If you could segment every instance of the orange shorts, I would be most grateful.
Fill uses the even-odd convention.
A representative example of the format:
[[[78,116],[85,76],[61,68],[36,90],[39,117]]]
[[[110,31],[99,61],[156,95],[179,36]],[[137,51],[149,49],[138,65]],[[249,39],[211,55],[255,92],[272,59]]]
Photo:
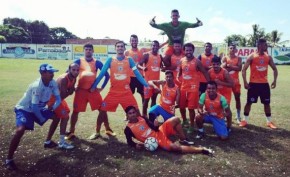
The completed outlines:
[[[147,87],[144,87],[144,99],[148,99],[152,97],[155,91],[155,89],[151,86]]]
[[[64,100],[62,100],[60,104],[54,111],[55,114],[57,118],[64,119],[70,118],[69,117],[70,110],[68,105],[66,101]],[[47,107],[52,107],[55,102],[55,98],[56,97],[52,96],[47,104],[49,106]]]
[[[75,92],[75,98],[74,96],[73,106],[74,112],[84,112],[86,111],[86,107],[88,103],[90,104],[91,108],[92,111],[100,109],[101,104],[102,102],[102,98],[98,90],[96,90],[93,92],[91,92],[88,90],[77,88]]]
[[[232,92],[235,94],[236,93],[240,94],[241,92],[241,84],[239,82],[235,82],[234,85],[233,89],[232,87]]]
[[[218,90],[219,93],[224,96],[228,104],[229,106],[231,102],[231,97],[232,93],[231,95],[231,89],[230,88],[226,88],[225,90],[225,88],[221,90]]]
[[[192,92],[188,92],[185,90],[181,90],[180,93],[180,108],[185,108],[187,107],[189,109],[197,109],[199,104],[198,105],[199,97],[199,91],[197,88],[197,90]]]
[[[171,143],[172,145],[173,143],[169,138],[170,135],[175,135],[176,133],[176,131],[174,130],[172,125],[170,121],[169,122],[168,120],[164,122],[159,128],[159,133],[158,131],[157,136],[156,138],[158,141],[159,148],[160,147],[166,150],[170,150]]]
[[[101,105],[101,108],[99,108],[103,111],[115,112],[119,104],[121,105],[124,110],[129,106],[133,106],[136,108],[138,108],[138,105],[135,98],[134,97],[130,89],[128,92],[114,92],[110,91],[104,99]]]

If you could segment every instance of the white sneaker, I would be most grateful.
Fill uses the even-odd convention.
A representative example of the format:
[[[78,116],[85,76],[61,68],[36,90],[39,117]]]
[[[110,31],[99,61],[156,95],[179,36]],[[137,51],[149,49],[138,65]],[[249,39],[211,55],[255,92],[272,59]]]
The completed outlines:
[[[74,147],[74,146],[66,142],[60,143],[59,141],[58,146],[59,148],[63,149],[67,149],[67,150],[75,148]]]

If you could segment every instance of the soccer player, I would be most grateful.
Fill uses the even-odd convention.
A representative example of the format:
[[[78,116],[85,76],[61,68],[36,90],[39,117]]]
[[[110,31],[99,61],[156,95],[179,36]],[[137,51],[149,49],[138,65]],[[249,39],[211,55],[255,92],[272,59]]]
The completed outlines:
[[[160,55],[158,54],[159,46],[159,42],[155,40],[153,40],[151,46],[151,51],[147,53],[144,54],[142,59],[139,63],[138,66],[143,69],[144,73],[145,80],[148,82],[151,80],[159,80],[160,78],[160,72],[162,63],[162,59]],[[147,111],[150,98],[151,100],[151,107],[155,105],[156,105],[156,100],[158,95],[159,94],[153,90],[155,89],[151,86],[149,87],[145,87],[144,90],[144,100],[143,104],[142,115],[147,118]]]
[[[174,79],[175,84],[177,84],[180,88],[181,84],[182,78],[178,78],[177,80],[177,76],[179,69],[181,59],[185,56],[184,55],[182,49],[182,45],[180,40],[174,40],[173,45],[173,54],[168,58],[164,58],[164,64],[165,66],[163,70],[172,70],[174,75]]]
[[[204,48],[204,53],[198,56],[198,58],[201,62],[203,66],[206,70],[207,71],[211,68],[211,64],[212,58],[217,57],[215,54],[212,54],[212,44],[208,42],[207,43],[206,42],[204,46],[205,50]],[[200,73],[200,80],[199,95],[200,95],[205,92],[207,85],[207,81],[205,77],[204,77],[202,73]]]
[[[134,61],[137,66],[139,61],[140,62],[143,56],[144,51],[139,49],[138,48],[138,36],[134,34],[133,33],[130,37],[130,39],[131,49],[126,51],[125,54],[125,56],[131,57]],[[130,75],[131,78],[130,83],[130,88],[133,94],[135,93],[135,89],[137,89],[137,91],[140,95],[143,103],[144,99],[144,91],[143,86],[136,77],[132,71]],[[143,75],[143,71],[140,69],[139,68],[139,72]]]
[[[151,122],[155,122],[153,121],[160,115],[163,117],[164,121],[165,121],[174,116],[175,114],[175,108],[179,107],[180,93],[180,91],[178,87],[174,82],[174,76],[173,71],[169,70],[165,71],[165,80],[152,80],[148,81],[148,84],[153,87],[156,91],[156,92],[161,93],[159,104],[155,105],[149,109],[149,118]],[[160,84],[162,86],[162,90],[158,89]]]
[[[176,40],[180,40],[182,45],[183,45],[184,41],[185,32],[187,28],[193,28],[198,27],[203,25],[203,23],[197,18],[196,17],[197,22],[195,23],[191,23],[179,21],[179,14],[178,10],[175,9],[171,11],[171,17],[172,21],[170,22],[158,24],[157,25],[155,21],[155,17],[150,21],[150,25],[154,28],[156,28],[164,31],[166,34],[168,38],[168,46],[165,52],[165,58],[169,58],[173,53],[173,41]]]
[[[128,106],[125,110],[126,114],[127,114],[128,122],[124,132],[125,133],[128,145],[137,149],[140,149],[144,147],[144,141],[149,137],[153,137],[157,139],[159,147],[163,149],[168,151],[172,151],[184,153],[200,153],[208,155],[212,155],[213,151],[204,147],[196,147],[192,146],[194,143],[187,140],[182,128],[180,119],[177,117],[173,117],[169,119],[165,122],[159,127],[157,126],[158,122],[156,121],[153,123],[147,119],[137,115],[136,107],[132,106]],[[179,144],[172,142],[168,137],[172,135],[176,135],[180,138]],[[141,142],[135,143],[132,138],[134,138]]]
[[[51,141],[51,139],[57,127],[59,122],[60,122],[60,139],[58,143],[58,147],[60,148],[67,149],[72,149],[75,147],[65,141],[65,135],[68,119],[69,121],[69,114],[70,110],[68,105],[66,101],[65,100],[68,96],[73,94],[75,90],[75,87],[76,79],[79,73],[79,65],[75,63],[71,63],[73,64],[70,64],[67,72],[58,77],[56,81],[58,85],[60,91],[60,95],[62,100],[60,105],[54,110],[55,114],[58,119],[54,119],[51,124],[52,129],[53,130],[48,133],[46,141],[44,144],[44,147],[52,148],[51,144],[57,145],[55,142]],[[50,108],[55,101],[55,97],[53,96],[52,96],[47,104]]]
[[[8,153],[7,158],[5,162],[5,167],[10,170],[16,170],[17,168],[14,162],[13,157],[16,150],[19,144],[21,139],[25,132],[25,130],[34,130],[34,122],[42,126],[49,118],[56,119],[53,112],[59,105],[61,101],[59,90],[57,84],[53,79],[54,75],[54,71],[55,72],[59,71],[52,66],[53,65],[47,64],[40,64],[39,70],[41,77],[30,84],[24,95],[16,105],[14,110],[16,115],[16,128],[14,136],[11,140]],[[52,107],[49,109],[45,107],[50,98],[52,94],[55,96],[56,100]]]
[[[205,93],[203,93],[200,97],[199,104],[198,113],[196,117],[196,122],[198,129],[198,133],[196,137],[198,139],[202,139],[205,135],[203,127],[203,123],[209,123],[213,124],[213,127],[217,135],[221,140],[225,140],[228,139],[228,136],[231,125],[231,122],[228,121],[226,126],[224,117],[231,117],[231,112],[228,105],[226,100],[225,97],[218,93],[217,92],[217,84],[213,81],[209,81],[207,85],[207,89]]]
[[[234,83],[234,88],[233,86],[232,91],[234,95],[236,103],[236,118],[238,123],[240,123],[241,119],[240,113],[241,107],[240,94],[241,96],[241,85],[239,79],[239,72],[241,71],[242,67],[242,60],[240,57],[236,56],[237,49],[235,44],[230,44],[229,47],[229,56],[225,56],[222,60],[222,67],[226,69],[230,75],[230,76]]]
[[[127,106],[132,105],[138,109],[138,105],[131,91],[129,86],[130,82],[130,74],[132,69],[137,78],[144,86],[148,86],[147,82],[144,79],[138,70],[132,58],[124,56],[125,47],[125,43],[122,41],[118,41],[115,45],[116,50],[117,54],[115,57],[111,57],[107,59],[99,75],[95,80],[94,84],[92,85],[91,90],[94,90],[98,84],[109,68],[110,68],[110,80],[111,86],[109,91],[103,101],[100,109],[100,113],[97,122],[96,133],[92,134],[91,139],[97,139],[100,135],[101,124],[108,122],[108,118],[107,111],[111,112],[115,112],[120,103],[124,110]]]
[[[75,136],[75,127],[78,120],[78,116],[80,112],[85,112],[87,104],[89,103],[92,111],[99,110],[100,106],[102,102],[102,98],[100,92],[106,85],[108,81],[110,76],[106,71],[105,75],[105,79],[101,87],[102,88],[95,89],[91,91],[90,89],[97,75],[97,71],[102,69],[103,63],[93,58],[94,49],[92,44],[88,43],[83,46],[85,57],[80,58],[74,61],[74,63],[78,64],[80,67],[78,82],[75,93],[73,104],[73,112],[71,116],[69,133],[67,135],[66,139],[73,139]],[[105,123],[106,131],[109,133],[113,133],[107,122]]]
[[[271,94],[267,76],[268,76],[268,64],[272,68],[274,77],[271,87],[273,90],[276,86],[276,83],[278,75],[278,71],[273,61],[272,57],[265,52],[267,47],[267,43],[265,39],[259,39],[257,45],[257,52],[252,53],[247,59],[242,70],[242,74],[244,83],[244,87],[248,90],[247,95],[247,102],[244,108],[244,119],[246,120],[241,121],[240,126],[245,127],[249,120],[249,115],[251,108],[252,103],[256,103],[259,96],[263,105],[264,103],[264,110],[266,117],[267,126],[273,129],[277,128],[271,120],[271,116],[270,97]],[[246,71],[250,65],[250,83],[247,82]]]
[[[179,69],[178,78],[182,77],[180,100],[180,111],[183,121],[183,125],[187,125],[186,120],[187,122],[186,115],[186,107],[188,108],[190,120],[190,126],[188,130],[187,129],[187,133],[192,133],[193,131],[195,115],[195,111],[198,107],[199,93],[199,79],[200,77],[199,72],[202,72],[206,79],[209,80],[209,76],[207,72],[198,59],[194,57],[193,53],[195,48],[193,44],[189,43],[188,43],[183,46],[183,48],[185,53],[185,57],[181,59],[180,67]]]

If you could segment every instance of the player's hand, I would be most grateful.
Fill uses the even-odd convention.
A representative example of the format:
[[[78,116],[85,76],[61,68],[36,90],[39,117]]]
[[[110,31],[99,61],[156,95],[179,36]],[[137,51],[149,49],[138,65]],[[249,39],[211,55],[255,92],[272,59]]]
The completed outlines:
[[[276,86],[276,81],[273,81],[271,85],[271,89],[274,89]]]
[[[159,122],[158,122],[157,118],[156,118],[153,123],[155,127],[158,127],[159,126]]]
[[[151,25],[154,25],[155,24],[155,20],[156,16],[154,16],[150,22]]]
[[[180,107],[179,104],[176,104],[174,107],[175,109]]]
[[[250,87],[248,83],[246,82],[244,82],[244,87],[245,89],[249,89]]]
[[[201,21],[197,18],[196,18],[198,25],[201,26],[203,25],[202,21]]]

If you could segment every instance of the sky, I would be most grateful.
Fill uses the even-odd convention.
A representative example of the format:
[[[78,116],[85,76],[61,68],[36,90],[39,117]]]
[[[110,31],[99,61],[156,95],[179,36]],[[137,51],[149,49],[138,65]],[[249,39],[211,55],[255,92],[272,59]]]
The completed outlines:
[[[157,40],[163,43],[167,38],[159,34],[160,30],[150,27],[149,22],[154,16],[157,24],[171,21],[171,9],[178,9],[180,14],[179,20],[195,23],[197,17],[203,22],[203,26],[185,30],[189,41],[199,41],[217,43],[223,43],[226,37],[233,34],[238,34],[246,36],[252,33],[252,24],[258,24],[260,28],[264,28],[265,32],[269,33],[274,30],[283,33],[280,41],[290,40],[290,15],[289,10],[290,4],[290,0],[241,0],[237,1],[229,0],[183,0],[179,1],[175,0],[86,0],[51,0],[47,1],[41,0],[0,0],[1,7],[0,20],[3,24],[3,19],[8,17],[15,18],[22,18],[27,21],[32,21],[37,20],[45,22],[50,28],[55,27],[64,27],[69,31],[81,38],[92,37],[96,39],[101,39],[105,37],[122,40],[128,42],[131,34],[137,34],[140,40]]]

